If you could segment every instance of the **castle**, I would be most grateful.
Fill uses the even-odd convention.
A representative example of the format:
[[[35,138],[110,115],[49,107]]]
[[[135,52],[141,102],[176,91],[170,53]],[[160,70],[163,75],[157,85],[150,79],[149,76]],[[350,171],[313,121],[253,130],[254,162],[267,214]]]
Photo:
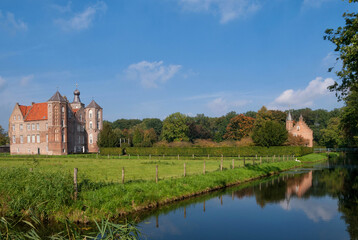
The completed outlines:
[[[39,103],[33,103],[29,106],[20,105],[16,103],[9,120],[10,154],[34,154],[57,155],[64,155],[74,153],[82,153],[87,152],[91,153],[98,152],[97,140],[99,132],[103,127],[103,109],[93,100],[86,107],[80,100],[80,92],[77,88],[74,92],[74,98],[72,104],[57,91],[47,102]]]
[[[289,111],[286,121],[286,130],[294,136],[300,136],[307,140],[308,142],[307,147],[313,147],[313,132],[304,121],[302,115],[300,115],[299,120],[295,125],[290,112]]]

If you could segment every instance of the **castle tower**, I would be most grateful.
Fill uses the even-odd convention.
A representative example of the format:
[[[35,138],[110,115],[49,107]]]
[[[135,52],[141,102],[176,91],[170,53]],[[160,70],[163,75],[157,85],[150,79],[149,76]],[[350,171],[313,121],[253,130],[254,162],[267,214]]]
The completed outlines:
[[[86,120],[87,139],[88,143],[88,152],[98,152],[99,149],[97,144],[98,136],[101,129],[102,131],[103,125],[103,110],[93,99],[90,104],[85,108]]]
[[[286,130],[289,131],[293,128],[293,120],[290,112],[289,110],[286,120]]]
[[[68,112],[66,99],[57,91],[48,101],[48,150],[51,155],[58,155],[67,154],[67,143],[68,139],[67,132],[67,112]]]

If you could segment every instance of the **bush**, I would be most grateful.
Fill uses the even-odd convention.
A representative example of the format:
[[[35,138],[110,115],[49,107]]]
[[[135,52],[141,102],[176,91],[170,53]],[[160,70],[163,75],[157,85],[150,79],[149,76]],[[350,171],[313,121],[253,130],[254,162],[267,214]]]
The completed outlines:
[[[297,146],[288,146],[268,147],[270,148],[255,146],[247,146],[243,147],[179,147],[150,147],[152,148],[130,147],[124,150],[121,148],[101,148],[101,154],[106,155],[108,154],[113,155],[117,155],[124,152],[127,154],[136,155],[154,155],[152,156],[159,155],[174,156],[178,155],[185,156],[190,156],[193,154],[197,156],[219,156],[223,155],[227,157],[230,156],[256,156],[254,155],[262,156],[285,155],[291,155],[300,156],[308,154],[313,152],[313,148]]]

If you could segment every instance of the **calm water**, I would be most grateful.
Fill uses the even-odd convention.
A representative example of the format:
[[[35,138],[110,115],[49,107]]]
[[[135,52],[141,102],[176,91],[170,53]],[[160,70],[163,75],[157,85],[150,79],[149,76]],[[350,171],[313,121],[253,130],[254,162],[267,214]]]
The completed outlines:
[[[143,239],[277,239],[358,239],[358,180],[357,155],[349,155],[328,162],[310,167],[282,173],[281,175],[264,179],[248,184],[227,189],[223,191],[210,194],[187,200],[146,214],[146,216],[140,216],[143,220],[139,225],[144,235]]]

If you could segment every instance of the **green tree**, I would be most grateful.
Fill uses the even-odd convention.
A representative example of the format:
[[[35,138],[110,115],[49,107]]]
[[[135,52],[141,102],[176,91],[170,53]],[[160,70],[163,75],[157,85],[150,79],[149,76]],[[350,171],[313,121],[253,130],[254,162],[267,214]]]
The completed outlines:
[[[356,91],[351,91],[351,92],[345,99],[345,107],[342,108],[340,127],[343,131],[344,136],[346,144],[349,146],[353,147],[358,145],[358,92]]]
[[[226,129],[229,123],[232,118],[238,115],[235,111],[233,111],[228,113],[224,116],[214,119],[213,128],[212,128],[214,139],[217,142],[223,141],[224,138],[223,137],[226,133]]]
[[[0,126],[0,145],[4,145],[8,143],[8,141],[9,143],[7,134],[1,125]]]
[[[153,145],[158,139],[156,138],[158,138],[156,133],[154,129],[152,128],[148,130],[144,130],[144,133],[142,145],[144,147],[149,147],[153,146]]]
[[[338,53],[337,61],[341,59],[342,65],[342,69],[336,71],[336,75],[341,79],[341,83],[339,84],[336,82],[328,88],[332,91],[336,91],[336,94],[340,100],[341,98],[349,94],[351,90],[357,91],[358,83],[358,14],[354,12],[352,13],[346,12],[342,15],[345,20],[345,24],[343,27],[339,26],[336,30],[332,29],[326,29],[324,39],[330,41],[336,46],[334,51]],[[349,0],[350,3],[358,1],[358,0]],[[330,68],[329,71],[330,71],[334,68]]]
[[[223,137],[227,139],[240,140],[244,137],[249,136],[254,126],[255,119],[250,117],[247,117],[242,114],[241,114],[234,117],[230,120],[230,122],[227,127],[226,133]]]
[[[142,124],[144,126],[143,129],[148,130],[153,128],[157,136],[159,136],[160,135],[162,130],[163,124],[161,120],[157,118],[145,118],[147,119],[143,119]]]
[[[342,135],[339,127],[340,125],[340,119],[336,117],[337,118],[331,118],[329,121],[327,128],[319,130],[321,131],[321,137],[320,144],[330,148],[337,147],[341,145],[342,145],[343,141]]]
[[[142,145],[143,140],[144,136],[144,132],[141,128],[137,127],[134,130],[133,134],[133,138],[132,142],[134,147],[141,147]]]
[[[109,123],[108,122],[104,122],[103,124],[103,128],[100,132],[98,137],[98,141],[97,143],[99,147],[114,147],[118,146],[118,139],[112,129]]]
[[[267,147],[272,146],[281,146],[286,141],[288,137],[288,133],[284,125],[281,124],[276,121],[270,120],[262,122],[262,125],[258,125],[254,127],[253,134],[252,138],[253,138],[254,143],[259,146],[263,146]]]
[[[180,141],[189,141],[189,127],[187,124],[187,116],[178,112],[168,116],[163,122],[162,137],[162,139],[169,141],[167,142]]]

